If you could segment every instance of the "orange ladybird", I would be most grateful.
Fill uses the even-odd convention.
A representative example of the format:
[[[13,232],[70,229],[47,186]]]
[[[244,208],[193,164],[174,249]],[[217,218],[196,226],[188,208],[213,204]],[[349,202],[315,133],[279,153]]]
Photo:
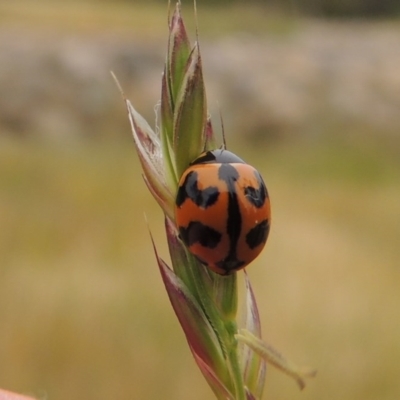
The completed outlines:
[[[205,152],[192,162],[180,179],[176,200],[175,215],[180,237],[192,254],[201,262],[218,274],[225,275],[244,268],[258,256],[265,244],[269,233],[271,215],[269,198],[266,186],[259,172],[229,151],[223,149]]]

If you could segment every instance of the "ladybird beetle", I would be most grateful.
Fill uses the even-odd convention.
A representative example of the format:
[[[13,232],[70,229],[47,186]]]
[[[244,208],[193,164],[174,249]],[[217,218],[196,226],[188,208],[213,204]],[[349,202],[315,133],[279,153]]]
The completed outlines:
[[[196,159],[190,165],[183,174],[179,182],[175,207],[176,224],[178,228],[180,237],[191,253],[202,263],[218,274],[226,275],[243,268],[257,257],[265,245],[270,230],[270,202],[266,186],[259,172],[234,154],[223,149],[204,152]]]

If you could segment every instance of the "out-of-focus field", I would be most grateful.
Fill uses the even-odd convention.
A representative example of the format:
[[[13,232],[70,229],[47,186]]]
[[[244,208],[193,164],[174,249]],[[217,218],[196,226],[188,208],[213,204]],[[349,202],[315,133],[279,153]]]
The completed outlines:
[[[147,214],[150,226],[162,254],[166,255],[161,215],[145,189],[131,144],[127,142],[77,144],[66,146],[2,139],[0,144],[1,220],[0,243],[1,265],[0,296],[0,322],[1,386],[49,398],[122,399],[203,399],[212,397],[195,366],[167,299],[157,270],[143,213]],[[399,283],[400,185],[399,161],[381,154],[382,150],[363,145],[349,148],[336,142],[317,146],[274,146],[262,151],[251,145],[242,154],[259,168],[267,181],[273,204],[273,227],[267,248],[249,270],[257,296],[266,338],[297,361],[317,367],[319,374],[302,395],[290,379],[271,369],[267,379],[266,398],[347,399],[396,399],[400,390],[398,378],[400,350]]]
[[[0,134],[0,387],[48,399],[67,400],[153,399],[196,400],[213,398],[190,354],[161,282],[154,257],[148,231],[150,227],[161,254],[168,260],[161,213],[145,188],[121,103],[116,90],[108,100],[114,109],[121,107],[120,119],[109,119],[103,128],[111,131],[114,125],[123,133],[80,136],[74,132],[75,125],[63,121],[63,136],[56,139],[36,131],[12,135],[12,128],[18,128],[15,117]],[[371,123],[341,119],[327,109],[324,119],[319,114],[316,129],[307,135],[310,121],[299,127],[299,135],[292,134],[296,126],[265,125],[269,130],[266,138],[257,130],[247,137],[234,130],[230,118],[237,118],[233,98],[227,107],[222,101],[218,98],[209,98],[211,106],[219,100],[225,117],[229,147],[258,168],[265,178],[272,199],[273,225],[266,249],[248,270],[256,295],[262,319],[264,338],[296,362],[318,368],[318,375],[301,394],[293,381],[270,367],[264,399],[343,400],[397,400],[400,395],[400,245],[400,139],[395,123],[384,129]],[[146,28],[161,44],[154,56],[157,63],[164,55],[162,29],[154,31],[149,26],[163,23],[167,11],[153,7],[135,8],[100,5],[91,23],[78,22],[74,35],[86,40],[104,27],[125,41],[130,38],[129,11],[134,14],[132,32],[146,38]],[[47,4],[42,10],[1,5],[2,28],[16,30],[21,23],[25,32],[47,29],[65,35],[79,19],[79,8],[66,7],[57,12]],[[274,32],[263,33],[274,49],[285,39],[292,22],[275,22]],[[122,74],[140,111],[146,111],[132,81]],[[222,18],[219,11],[202,12],[206,20],[234,21],[233,15]],[[96,85],[110,85],[108,71],[96,76]],[[235,28],[224,22],[226,39]],[[213,27],[204,33],[206,37],[218,35]],[[31,77],[33,94],[38,80]],[[153,85],[157,87],[160,75],[155,74]],[[63,94],[54,89],[54,101]],[[19,112],[28,112],[29,101]],[[246,108],[244,120],[249,119],[250,110]],[[207,40],[202,45],[207,55]]]

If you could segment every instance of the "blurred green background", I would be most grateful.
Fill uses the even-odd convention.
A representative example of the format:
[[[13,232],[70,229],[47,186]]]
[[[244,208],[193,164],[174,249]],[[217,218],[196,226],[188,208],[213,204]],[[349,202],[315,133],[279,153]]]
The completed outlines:
[[[111,1],[71,2],[20,0],[0,4],[0,387],[49,399],[186,399],[197,400],[214,398],[193,361],[164,290],[153,255],[144,213],[161,254],[168,260],[161,213],[144,186],[122,100],[108,71],[113,70],[136,107],[153,125],[167,38],[167,2]],[[198,19],[209,106],[217,127],[221,108],[229,147],[261,171],[269,188],[273,210],[272,231],[266,249],[248,270],[258,300],[265,339],[298,363],[318,368],[319,373],[302,394],[290,379],[270,367],[264,399],[394,400],[400,397],[400,269],[400,30],[397,1],[302,2],[198,1]],[[183,11],[191,36],[194,40],[194,21],[191,1],[184,1]]]

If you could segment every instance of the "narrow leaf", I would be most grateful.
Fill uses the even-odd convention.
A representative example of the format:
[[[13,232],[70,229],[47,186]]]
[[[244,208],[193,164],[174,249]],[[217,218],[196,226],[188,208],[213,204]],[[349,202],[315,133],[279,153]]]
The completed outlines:
[[[248,275],[246,271],[244,271],[245,282],[246,298],[246,329],[253,333],[253,334],[261,338],[261,325],[259,313],[254,293]]]
[[[198,44],[196,43],[191,53],[180,90],[177,98],[174,117],[174,148],[176,159],[176,169],[179,178],[189,164],[201,153],[204,148],[206,118],[207,120],[206,100],[200,53]]]
[[[165,226],[170,255],[173,268],[175,273],[185,284],[193,295],[196,293],[195,288],[192,287],[192,283],[190,277],[189,269],[191,266],[190,262],[193,261],[188,252],[182,243],[179,239],[179,235],[177,230],[174,224],[171,219],[165,217]],[[204,267],[198,264],[198,268],[202,268]]]
[[[246,386],[246,400],[256,400],[262,398],[260,397],[256,398],[249,390]]]
[[[223,382],[227,382],[228,376],[222,351],[217,337],[206,316],[183,282],[174,273],[158,255],[153,241],[153,247],[156,255],[162,278],[172,305],[192,350],[213,371]]]
[[[161,145],[159,137],[153,131],[145,120],[134,108],[128,100],[126,100],[129,118],[131,125],[134,140],[138,155],[143,169],[147,184],[153,194],[166,214],[173,216],[173,210],[171,206],[174,202],[172,194],[167,185],[165,180],[163,160],[161,153]]]
[[[172,103],[173,107],[182,83],[185,71],[185,67],[191,51],[190,44],[186,31],[183,20],[181,16],[180,3],[177,3],[170,24],[170,30],[168,51],[167,60],[167,67]]]
[[[169,89],[169,85],[167,81],[167,72],[165,68],[162,78],[161,101],[161,130],[160,128],[162,150],[164,162],[167,170],[166,180],[170,182],[171,187],[176,187],[178,182],[175,165],[175,157],[173,153],[173,107]]]
[[[245,384],[257,398],[261,398],[263,391],[265,382],[266,370],[266,361],[249,347],[243,344],[241,353],[242,357],[243,371]],[[245,270],[245,283],[246,311],[245,318],[246,316],[245,325],[246,329],[257,337],[261,338],[261,326],[259,314],[253,290],[246,272]]]
[[[305,367],[300,367],[284,357],[271,346],[267,344],[255,336],[250,332],[242,328],[236,336],[237,340],[244,343],[266,360],[269,363],[291,377],[295,379],[301,389],[305,388],[305,379],[316,375],[316,370]]]
[[[192,350],[192,353],[199,368],[216,396],[218,400],[235,400],[235,398],[226,386],[221,381],[216,375],[210,367]]]
[[[182,279],[192,295],[196,298],[200,305],[203,305],[205,297],[209,297],[213,298],[212,292],[213,290],[213,281],[210,277],[210,273],[207,267],[203,265],[196,259],[193,256],[184,245],[179,238],[177,230],[173,222],[167,217],[165,221],[166,234],[174,272],[181,279]],[[201,298],[198,295],[198,290],[200,286],[203,290]]]
[[[170,217],[173,215],[173,209],[171,206],[170,202],[169,197],[162,197],[162,196],[161,192],[156,192],[157,186],[152,185],[149,181],[148,182],[147,176],[143,174],[143,178],[145,183],[151,194],[157,202],[166,215]]]
[[[213,279],[213,297],[217,306],[221,313],[221,317],[226,321],[235,320],[237,312],[238,299],[237,282],[237,274],[233,273],[225,276],[214,274]]]
[[[215,138],[212,124],[211,119],[210,117],[207,117],[204,136],[205,136],[205,149],[210,150],[217,148],[217,146],[215,142]]]

